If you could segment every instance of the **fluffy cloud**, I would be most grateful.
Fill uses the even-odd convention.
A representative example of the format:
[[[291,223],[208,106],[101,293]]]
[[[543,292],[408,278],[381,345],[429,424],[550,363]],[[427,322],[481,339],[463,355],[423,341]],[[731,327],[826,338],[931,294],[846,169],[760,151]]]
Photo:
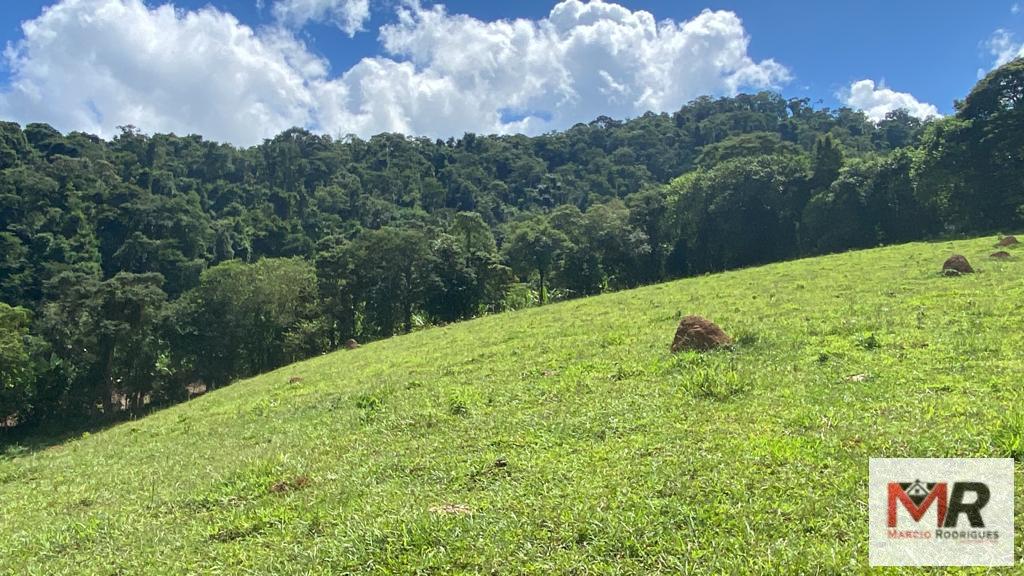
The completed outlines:
[[[1024,57],[1024,44],[1015,41],[1012,33],[1003,29],[997,29],[985,44],[993,58],[994,56],[993,68],[1001,66],[1018,57]]]
[[[0,94],[0,116],[25,121],[46,121],[63,130],[81,130],[109,136],[117,126],[131,124],[151,132],[201,133],[212,138],[250,144],[295,125],[309,125],[315,104],[308,80],[326,75],[326,64],[312,56],[290,35],[274,32],[258,35],[228,14],[209,8],[191,12],[177,12],[170,4],[149,10],[140,0],[66,0],[47,9],[36,19],[23,24],[24,38],[4,51],[12,75],[9,90]]]
[[[888,112],[904,108],[912,116],[923,119],[940,115],[936,106],[928,103],[921,102],[909,93],[897,92],[881,85],[876,86],[874,80],[867,79],[853,82],[849,88],[839,94],[840,99],[847,105],[855,109],[862,110],[871,120],[876,121],[882,120]]]
[[[362,30],[365,23],[370,17],[370,5],[369,0],[277,0],[273,7],[273,12],[276,19],[287,26],[300,27],[309,22],[331,22],[351,37]]]
[[[380,29],[382,55],[364,59],[339,75],[330,75],[326,61],[313,54],[284,27],[251,30],[229,14],[210,7],[195,11],[179,11],[167,5],[149,9],[141,0],[63,0],[23,26],[24,38],[5,51],[11,78],[9,88],[0,94],[0,115],[23,121],[47,121],[64,130],[75,129],[110,135],[118,125],[133,124],[146,131],[194,132],[248,146],[293,125],[336,134],[354,133],[365,136],[384,131],[443,137],[470,131],[538,133],[605,115],[621,117],[674,109],[696,96],[779,86],[790,79],[786,68],[771,60],[754,61],[748,54],[749,37],[735,13],[705,11],[684,22],[656,21],[652,14],[600,1],[563,0],[543,19],[488,22],[411,2],[398,9],[396,21]],[[364,23],[359,1],[279,0],[274,6],[275,18],[292,26],[325,17],[353,31]]]
[[[596,0],[587,4],[574,0],[566,0],[556,5],[546,19],[484,22],[466,15],[449,15],[441,5],[425,9],[416,4],[399,10],[398,21],[382,28],[379,36],[389,58],[365,59],[327,87],[332,102],[321,119],[324,128],[332,132],[351,131],[363,133],[385,130],[438,136],[458,134],[464,131],[534,133],[560,128],[604,114],[620,117],[673,109],[701,94],[734,94],[742,87],[762,88],[776,86],[789,80],[788,70],[771,60],[756,62],[746,53],[749,39],[738,17],[734,13],[705,11],[687,22],[656,21],[650,13]]]

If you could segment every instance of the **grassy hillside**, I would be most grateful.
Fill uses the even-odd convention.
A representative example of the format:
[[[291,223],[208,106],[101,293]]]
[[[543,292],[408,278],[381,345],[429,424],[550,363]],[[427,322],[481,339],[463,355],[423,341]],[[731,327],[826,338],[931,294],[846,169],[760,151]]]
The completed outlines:
[[[38,451],[10,449],[0,462],[0,573],[252,574],[441,573],[861,572],[867,570],[866,487],[869,456],[1001,456],[1024,453],[1024,260],[990,261],[994,237],[966,241],[914,244],[798,261],[692,279],[432,329],[315,359],[243,382],[149,417]],[[679,316],[692,313],[713,318],[739,341],[733,351],[672,356],[667,351]],[[955,279],[938,275],[942,261],[953,252],[966,253],[980,273]],[[1018,499],[1024,483],[1018,468]]]

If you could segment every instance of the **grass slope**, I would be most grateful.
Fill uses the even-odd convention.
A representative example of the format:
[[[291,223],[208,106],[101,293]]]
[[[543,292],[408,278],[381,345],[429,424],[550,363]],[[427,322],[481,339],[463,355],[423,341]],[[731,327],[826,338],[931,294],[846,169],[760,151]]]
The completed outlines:
[[[989,261],[993,237],[964,241],[914,244],[817,258],[691,279],[437,328],[296,364],[147,417],[36,452],[9,450],[0,463],[0,573],[252,574],[419,573],[791,573],[867,571],[866,482],[869,456],[1003,456],[1024,450],[1023,261]],[[740,341],[732,352],[670,356],[667,350],[677,322],[684,312],[710,316]],[[954,251],[967,254],[980,273],[955,279],[936,274],[943,260]],[[1018,467],[1018,499],[1024,488]]]

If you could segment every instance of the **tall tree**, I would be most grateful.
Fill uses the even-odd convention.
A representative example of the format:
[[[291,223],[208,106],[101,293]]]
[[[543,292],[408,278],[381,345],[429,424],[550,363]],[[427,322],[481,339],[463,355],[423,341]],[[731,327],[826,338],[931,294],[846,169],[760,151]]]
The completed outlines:
[[[0,426],[4,425],[9,417],[17,415],[20,411],[31,410],[36,376],[36,368],[31,355],[31,350],[28,344],[30,313],[22,308],[12,307],[0,301]]]
[[[451,229],[451,233],[459,237],[462,241],[462,251],[468,257],[477,253],[490,254],[495,253],[496,247],[494,236],[490,228],[479,213],[471,212],[459,212],[455,216]]]
[[[383,337],[412,330],[414,313],[426,299],[426,295],[437,289],[438,280],[434,273],[435,267],[428,239],[422,231],[387,227],[363,232],[351,243],[356,263],[354,285],[356,289],[357,298],[363,302],[364,324],[361,331],[375,337]]]
[[[825,134],[816,139],[812,153],[812,173],[810,185],[812,191],[817,192],[828,188],[838,178],[843,162],[843,155],[839,145],[831,134]]]
[[[991,72],[977,84],[964,101],[958,105],[957,118],[968,123],[965,127],[965,151],[968,156],[963,174],[966,186],[959,191],[970,196],[962,199],[954,196],[953,202],[962,206],[970,203],[969,214],[976,226],[992,226],[1006,229],[1017,225],[1024,220],[1024,112],[1024,58],[1017,59]]]
[[[315,270],[309,263],[297,258],[268,259],[251,264],[233,261],[214,266],[203,273],[198,287],[175,303],[169,336],[177,354],[175,360],[180,369],[212,386],[224,385],[234,379],[274,368],[295,359],[288,346],[288,333],[303,329],[303,321],[315,319],[317,312],[317,287]]]
[[[521,276],[527,276],[535,271],[539,276],[539,284],[540,304],[547,303],[547,280],[552,269],[564,249],[570,244],[565,234],[554,228],[542,217],[533,220],[515,224],[504,247],[504,253],[512,268]]]

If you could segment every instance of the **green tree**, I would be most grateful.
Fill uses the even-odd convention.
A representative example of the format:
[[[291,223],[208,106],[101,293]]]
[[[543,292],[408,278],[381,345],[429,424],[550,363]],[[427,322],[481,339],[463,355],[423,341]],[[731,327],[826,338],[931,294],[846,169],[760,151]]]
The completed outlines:
[[[70,413],[76,415],[102,415],[109,418],[123,407],[115,403],[120,400],[125,408],[136,410],[141,408],[145,394],[162,392],[157,373],[157,364],[163,351],[159,331],[166,295],[162,290],[163,278],[158,274],[141,274],[121,273],[103,282],[93,276],[77,273],[63,273],[48,283],[47,290],[51,295],[41,317],[41,330],[60,362],[60,371],[67,379],[61,402]]]
[[[944,224],[951,229],[960,230],[985,228],[988,218],[976,208],[980,202],[976,195],[985,192],[976,188],[972,183],[977,179],[969,175],[974,171],[968,143],[971,122],[953,117],[931,122],[923,131],[920,148],[914,151],[914,162],[913,171],[919,202],[929,210],[939,214]]]
[[[544,219],[539,218],[514,225],[504,247],[504,253],[513,270],[521,276],[527,276],[535,271],[539,276],[539,284],[540,302],[543,306],[547,299],[547,279],[563,250],[570,244],[565,234],[554,228]]]
[[[459,212],[455,216],[451,229],[452,234],[462,239],[462,251],[468,257],[477,253],[492,254],[497,250],[493,233],[480,214],[473,212]]]
[[[842,169],[839,176],[828,189],[815,195],[804,209],[801,229],[804,236],[804,247],[814,253],[835,252],[852,248],[872,246],[878,242],[878,221],[872,221],[868,206],[868,198],[879,168],[877,163],[872,161],[856,161],[850,163]]]
[[[363,232],[352,243],[353,257],[356,264],[354,268],[354,286],[363,311],[363,324],[360,331],[373,337],[386,337],[397,333],[410,331],[413,326],[413,316],[417,309],[421,308],[428,295],[437,289],[438,280],[434,272],[435,266],[429,240],[422,231],[388,227]]]
[[[905,109],[899,109],[887,113],[883,120],[878,122],[876,140],[890,150],[894,150],[913,145],[917,142],[924,123],[919,119],[913,116]]]
[[[221,386],[236,378],[247,376],[277,367],[295,359],[294,343],[308,341],[309,322],[317,317],[317,286],[315,269],[307,262],[297,258],[277,259],[266,258],[251,264],[232,261],[215,266],[203,272],[198,286],[184,295],[175,305],[169,331],[179,367],[211,386]],[[288,339],[290,333],[302,337]]]
[[[801,156],[763,156],[750,159],[737,159],[725,162],[708,171],[699,171],[680,177],[668,186],[667,193],[673,205],[672,220],[680,237],[685,241],[691,274],[763,263],[790,257],[798,253],[797,228],[800,214],[796,210],[807,187],[807,161]]]
[[[645,236],[650,250],[637,252],[635,283],[645,283],[652,282],[667,276],[676,277],[686,274],[688,270],[685,253],[685,242],[680,243],[678,237],[673,235],[669,223],[669,210],[664,191],[659,188],[652,187],[626,197],[630,225]],[[670,260],[669,256],[674,254],[675,258]],[[670,263],[669,270],[665,267]],[[681,249],[673,250],[677,246]]]
[[[29,344],[29,329],[30,315],[27,310],[0,302],[0,425],[10,416],[31,410],[37,373],[36,367],[31,355],[31,348]]]
[[[816,139],[812,153],[812,162],[810,186],[812,190],[819,191],[828,188],[838,178],[840,170],[843,164],[843,155],[839,145],[831,134],[826,134]]]
[[[472,265],[474,259],[464,252],[462,240],[445,234],[432,241],[431,258],[433,265],[433,288],[424,295],[424,310],[434,317],[444,322],[449,322],[472,317],[482,309],[485,297],[485,287]]]
[[[878,231],[878,241],[884,243],[894,243],[905,242],[936,234],[941,230],[941,221],[937,212],[920,199],[917,182],[914,173],[915,153],[908,149],[899,149],[877,161],[877,171],[866,194],[866,208],[869,219]]]
[[[951,201],[976,229],[986,227],[1012,228],[1024,220],[1024,129],[1024,58],[1018,58],[991,72],[977,84],[967,97],[957,108],[957,118],[968,123],[963,127],[965,162],[962,161],[964,186],[956,191]]]
[[[358,264],[355,252],[347,240],[339,236],[331,236],[319,241],[315,264],[318,288],[321,305],[325,318],[329,349],[337,349],[345,340],[358,336],[357,325],[359,312],[356,301],[357,289],[355,271]]]
[[[602,204],[591,206],[584,215],[583,232],[584,240],[598,256],[605,284],[615,289],[619,289],[634,286],[641,282],[640,265],[652,250],[647,234],[633,225],[630,220],[630,210],[618,199]]]

